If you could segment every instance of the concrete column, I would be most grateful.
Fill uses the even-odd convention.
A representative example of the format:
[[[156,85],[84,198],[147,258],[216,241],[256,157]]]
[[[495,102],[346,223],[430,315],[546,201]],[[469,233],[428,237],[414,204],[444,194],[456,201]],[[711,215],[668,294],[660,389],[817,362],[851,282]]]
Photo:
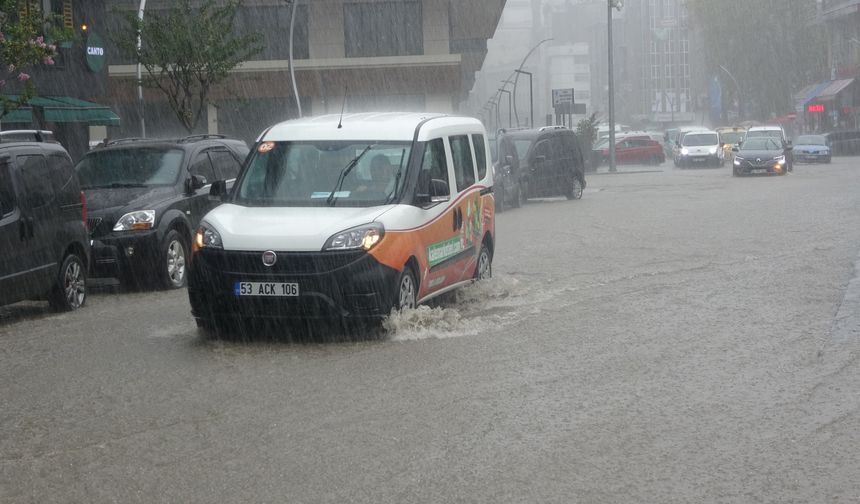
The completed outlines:
[[[441,0],[424,0],[422,6],[424,54],[450,54],[450,34],[448,2]]]
[[[344,19],[344,6],[342,2],[308,1],[309,45],[309,55],[311,59],[341,58],[345,57]]]

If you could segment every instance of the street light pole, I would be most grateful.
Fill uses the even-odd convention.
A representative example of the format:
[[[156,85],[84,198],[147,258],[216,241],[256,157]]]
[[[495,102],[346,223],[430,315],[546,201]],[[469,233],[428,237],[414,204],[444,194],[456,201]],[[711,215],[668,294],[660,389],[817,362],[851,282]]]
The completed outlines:
[[[732,80],[736,87],[737,92],[738,96],[738,120],[739,122],[743,120],[743,98],[740,87],[738,82],[729,70],[723,65],[719,65],[719,68],[723,70]]]
[[[301,102],[297,87],[295,76],[293,54],[293,49],[294,31],[296,8],[299,0],[285,0],[289,3],[292,3],[289,39],[289,53],[288,53],[290,73],[293,90],[297,105],[299,118],[303,117]]]
[[[511,91],[505,89],[499,88],[499,92],[501,93],[505,93],[508,95],[509,109],[509,121],[508,128],[512,127],[512,95]]]
[[[136,66],[137,89],[138,93],[138,102],[141,137],[146,139],[146,129],[144,113],[144,107],[141,64],[138,57],[138,62]],[[139,5],[138,16],[139,23],[142,25],[146,4],[146,0],[141,0]],[[140,55],[142,44],[140,29],[138,30],[137,39],[137,46],[138,55]]]
[[[614,76],[613,61],[612,11],[613,8],[621,8],[622,4],[621,0],[607,0],[608,24],[608,86],[609,126],[609,172],[617,172],[616,161],[615,136]]]
[[[534,109],[533,86],[533,74],[530,72],[517,69],[518,70],[514,70],[519,74],[524,74],[528,75],[529,81],[530,112],[530,120],[529,127],[534,129]]]
[[[520,73],[528,73],[526,72],[521,72],[525,64],[530,56],[543,44],[550,41],[555,40],[552,38],[548,38],[540,41],[533,47],[530,50],[525,56],[522,61],[515,73],[516,76],[513,83],[513,98],[514,108],[516,111],[516,102],[518,78]],[[533,111],[532,109],[532,121],[531,127],[534,128]],[[517,114],[517,122],[519,126],[519,119]],[[530,81],[530,89],[531,87],[531,79]]]

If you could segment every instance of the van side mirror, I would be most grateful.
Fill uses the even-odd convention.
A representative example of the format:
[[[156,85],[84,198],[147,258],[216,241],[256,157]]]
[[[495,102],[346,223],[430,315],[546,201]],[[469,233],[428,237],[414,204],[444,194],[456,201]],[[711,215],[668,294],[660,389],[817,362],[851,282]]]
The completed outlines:
[[[739,147],[737,146],[735,146],[731,148],[732,152],[739,152]]]
[[[513,164],[513,156],[509,155],[506,155],[504,159],[506,164],[509,166],[512,166]]]
[[[226,181],[220,180],[212,183],[210,187],[209,196],[216,199],[224,200],[228,194],[226,185]]]
[[[423,206],[424,205],[448,201],[450,198],[450,191],[448,181],[440,179],[433,179],[429,181],[428,187],[424,189],[427,192],[418,192],[415,199],[416,203]]]

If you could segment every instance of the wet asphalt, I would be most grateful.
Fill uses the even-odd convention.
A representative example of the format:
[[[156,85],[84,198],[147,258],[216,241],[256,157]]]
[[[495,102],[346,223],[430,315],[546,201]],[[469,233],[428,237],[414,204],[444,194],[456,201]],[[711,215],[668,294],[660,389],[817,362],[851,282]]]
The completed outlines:
[[[190,319],[185,291],[124,293],[104,286],[92,294],[85,309],[69,314],[51,314],[42,303],[30,302],[0,308],[0,502],[178,502],[393,502],[581,502],[860,503],[860,332],[845,326],[856,320],[850,288],[860,247],[860,158],[837,158],[832,165],[799,165],[789,176],[732,178],[729,169],[678,170],[667,164],[658,172],[590,176],[582,201],[541,200],[498,216],[494,278],[443,302],[391,319],[386,334],[276,329],[224,339],[205,338]]]

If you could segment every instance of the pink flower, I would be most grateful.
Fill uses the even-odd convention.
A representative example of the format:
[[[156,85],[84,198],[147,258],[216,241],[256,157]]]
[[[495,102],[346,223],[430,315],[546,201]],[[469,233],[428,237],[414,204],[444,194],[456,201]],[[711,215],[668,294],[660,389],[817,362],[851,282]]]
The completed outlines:
[[[42,36],[38,36],[35,40],[36,43],[40,45],[44,44],[44,37]]]
[[[0,88],[4,87],[6,85],[6,81],[4,80],[0,80]]]
[[[0,43],[5,42],[5,36],[1,31],[0,34]]]
[[[43,60],[43,64],[48,65],[54,65],[54,60],[49,56],[50,57],[45,57]]]
[[[18,76],[18,80],[22,82],[25,82],[29,80],[31,76],[23,72],[21,72]]]

